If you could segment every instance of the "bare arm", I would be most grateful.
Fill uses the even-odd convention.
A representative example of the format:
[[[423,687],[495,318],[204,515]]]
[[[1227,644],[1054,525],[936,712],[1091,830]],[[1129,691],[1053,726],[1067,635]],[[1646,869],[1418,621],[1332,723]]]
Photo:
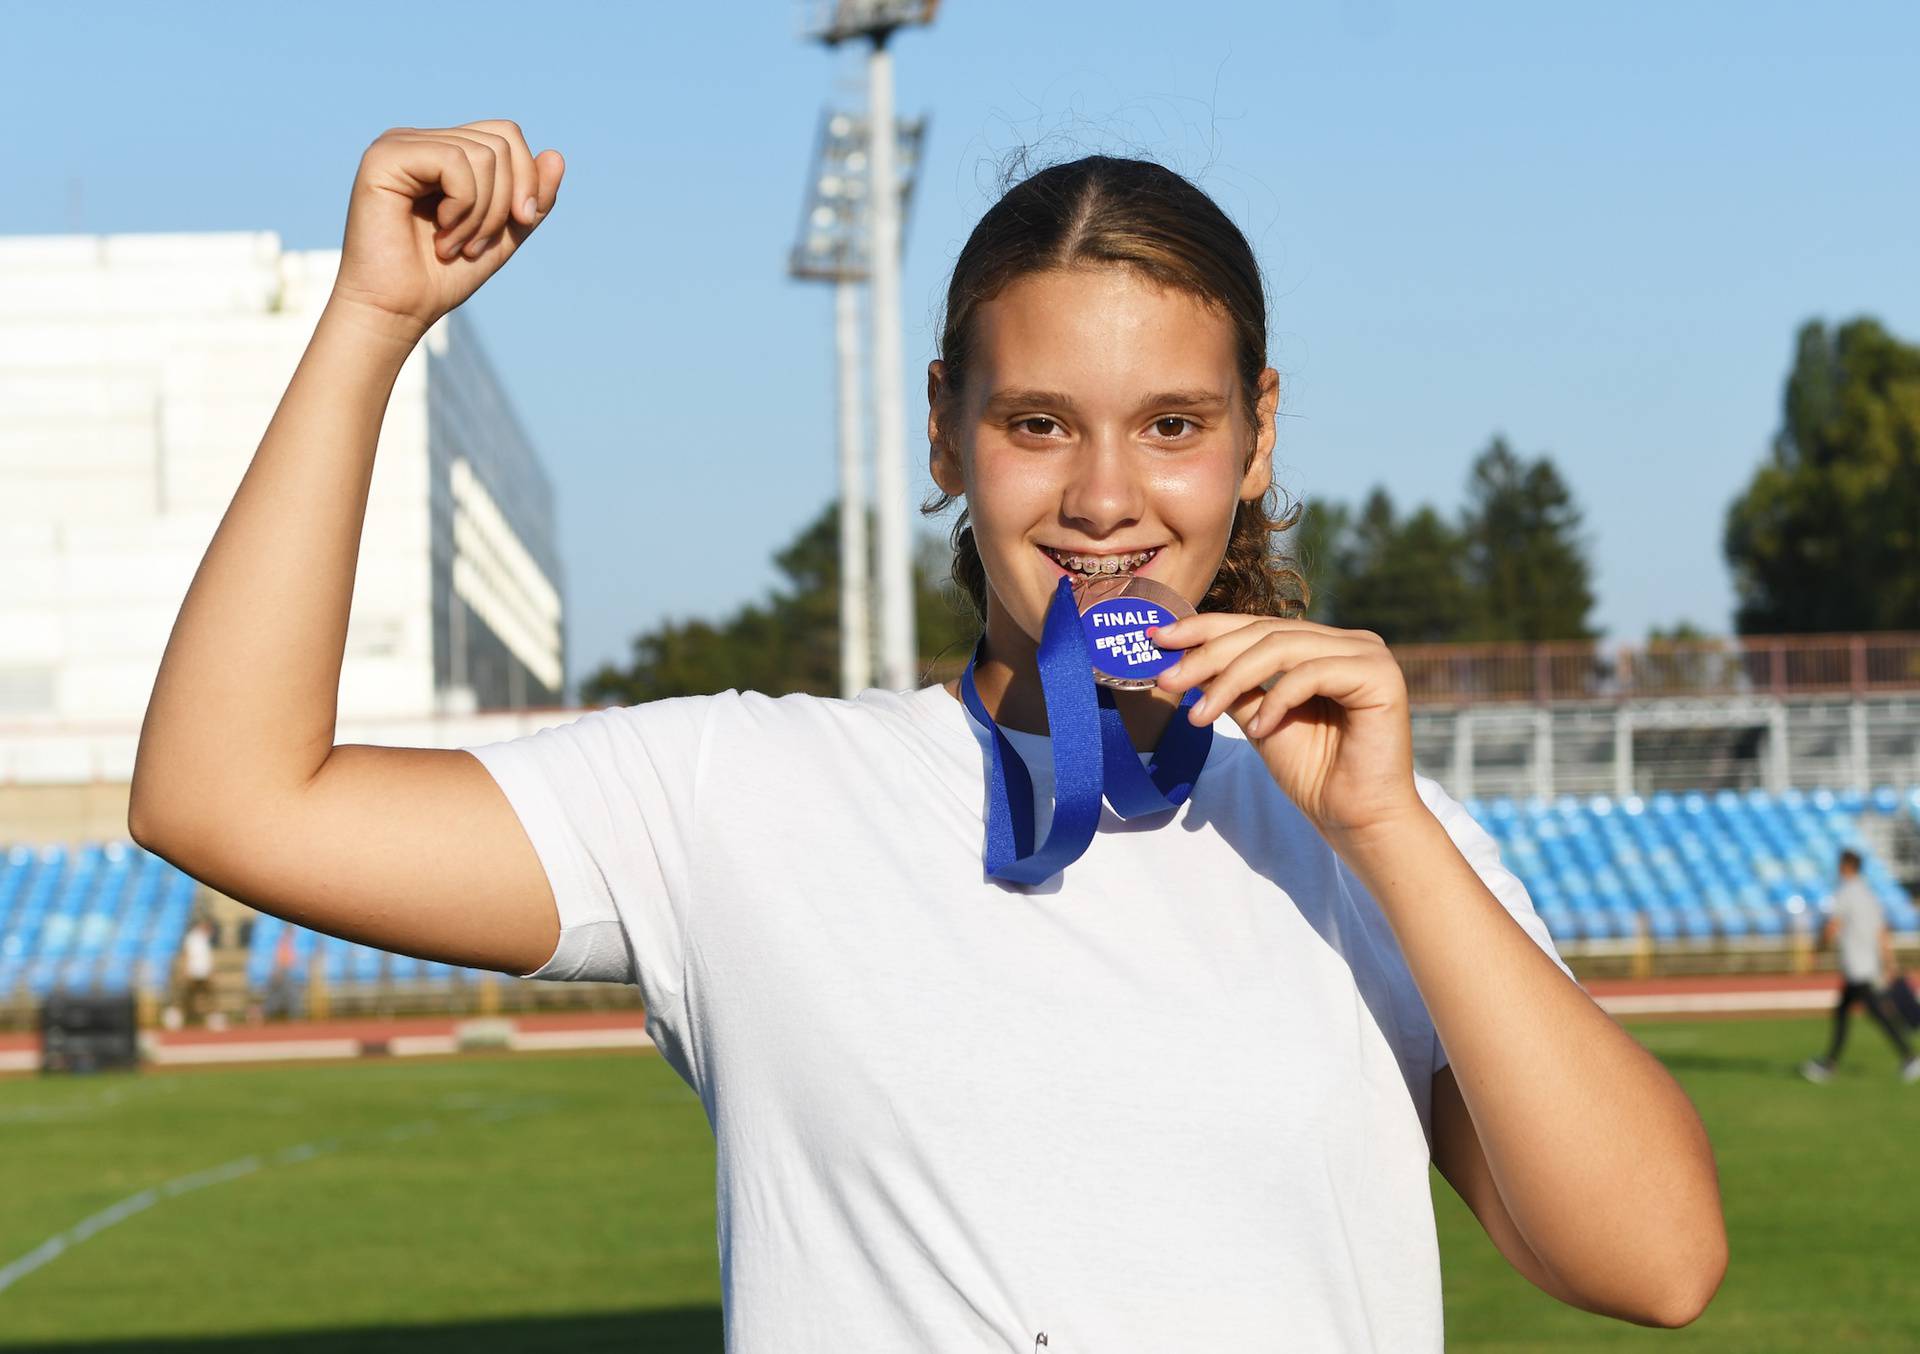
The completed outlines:
[[[1286,618],[1203,612],[1149,632],[1156,643],[1185,651],[1155,682],[1168,695],[1198,685],[1205,692],[1187,716],[1198,724],[1227,713],[1239,724],[1280,787],[1364,883],[1390,924],[1449,1059],[1448,1075],[1434,1077],[1434,1157],[1513,1264],[1547,1291],[1577,1306],[1647,1324],[1682,1325],[1700,1314],[1725,1275],[1727,1248],[1715,1162],[1701,1118],[1671,1074],[1573,983],[1507,911],[1423,800],[1414,774],[1409,705],[1404,675],[1379,635]]]
[[[1435,818],[1427,818],[1340,847],[1388,916],[1450,1058],[1434,1085],[1435,1161],[1512,1264],[1543,1290],[1581,1308],[1649,1325],[1681,1326],[1701,1313],[1725,1274],[1727,1247],[1714,1158],[1698,1113],[1671,1074],[1554,965],[1490,892]]]
[[[1433,1076],[1431,1086],[1432,1162],[1478,1220],[1497,1250],[1524,1278],[1557,1299],[1576,1305],[1579,1299],[1560,1285],[1534,1254],[1506,1209],[1451,1066],[1444,1067]]]
[[[443,132],[389,131],[368,152],[356,181],[340,275],[314,334],[189,588],[164,654],[141,732],[132,785],[128,827],[136,840],[201,880],[268,912],[342,937],[425,957],[520,972],[537,969],[555,949],[559,923],[546,877],[508,802],[475,757],[458,750],[334,746],[337,697],[353,583],[379,429],[400,367],[431,323],[478,288],[550,208],[560,175],[557,153],[534,161],[512,123],[477,123]],[[467,241],[493,241],[472,260],[458,254]],[[519,189],[536,197],[538,210],[523,215]]]
[[[1241,727],[1283,792],[1311,821],[1366,886],[1390,924],[1449,1059],[1448,1075],[1434,1077],[1434,1157],[1514,1265],[1550,1293],[1587,1309],[1646,1324],[1683,1325],[1701,1313],[1725,1275],[1727,1248],[1715,1162],[1701,1118],[1672,1076],[1556,966],[1494,895],[1418,792],[1405,677],[1379,635],[1284,618],[1202,613],[1150,631],[1156,643],[1185,651],[1155,681],[1169,695],[1197,685],[1205,691],[1188,716],[1198,724],[1228,713]]]

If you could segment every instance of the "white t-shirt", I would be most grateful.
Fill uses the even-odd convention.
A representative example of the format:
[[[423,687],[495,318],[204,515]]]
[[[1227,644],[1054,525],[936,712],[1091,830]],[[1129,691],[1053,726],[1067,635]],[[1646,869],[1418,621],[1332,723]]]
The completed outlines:
[[[732,692],[603,710],[522,738],[472,748],[516,809],[551,881],[564,929],[556,955],[535,977],[637,980],[659,1050],[700,1096],[717,1138],[719,1249],[728,1350],[741,1354],[924,1350],[1072,1354],[1442,1349],[1440,1271],[1428,1176],[1430,1078],[1446,1059],[1385,917],[1323,839],[1287,800],[1231,720],[1222,719],[1194,796],[1170,817],[1125,823],[1108,812],[1084,857],[1033,889],[991,881],[983,872],[984,731],[938,686],[845,700]],[[1550,955],[1550,937],[1488,835],[1430,779],[1419,791],[1520,926]],[[1042,801],[1050,797],[1044,738],[1014,733]]]
[[[183,943],[184,962],[186,975],[189,979],[204,979],[211,976],[214,966],[212,946],[210,936],[204,928],[196,926],[188,930]]]
[[[1865,982],[1878,987],[1882,979],[1880,941],[1880,932],[1884,924],[1884,914],[1878,899],[1864,878],[1857,874],[1841,881],[1833,896],[1833,916],[1839,920],[1837,943],[1839,969],[1847,982]]]

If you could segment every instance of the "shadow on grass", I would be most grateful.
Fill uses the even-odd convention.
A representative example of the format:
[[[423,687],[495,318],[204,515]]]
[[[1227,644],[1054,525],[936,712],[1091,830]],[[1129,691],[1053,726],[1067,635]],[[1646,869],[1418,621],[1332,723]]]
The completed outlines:
[[[1671,1071],[1698,1071],[1733,1072],[1772,1078],[1800,1079],[1799,1062],[1775,1057],[1709,1054],[1686,1051],[1672,1051],[1657,1053],[1661,1062]],[[1808,1052],[1804,1057],[1811,1057],[1814,1053]]]
[[[203,1350],[210,1354],[423,1354],[452,1354],[456,1351],[490,1354],[564,1350],[571,1354],[619,1351],[623,1354],[718,1354],[722,1347],[721,1313],[717,1305],[578,1316],[508,1318],[475,1322],[277,1332],[242,1335],[175,1337],[130,1337],[118,1339],[17,1343],[0,1338],[0,1350],[8,1354],[180,1354]]]

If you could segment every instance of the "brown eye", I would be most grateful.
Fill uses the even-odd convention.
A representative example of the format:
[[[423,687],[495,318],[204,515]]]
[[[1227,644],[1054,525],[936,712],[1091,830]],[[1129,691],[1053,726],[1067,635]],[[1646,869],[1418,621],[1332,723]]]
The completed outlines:
[[[1058,426],[1053,419],[1043,416],[1033,416],[1019,420],[1016,426],[1022,430],[1037,436],[1048,436],[1051,430]],[[1045,425],[1037,429],[1032,425]]]
[[[1192,420],[1178,416],[1168,416],[1157,420],[1154,426],[1163,436],[1171,439],[1181,436],[1183,429],[1194,425]]]

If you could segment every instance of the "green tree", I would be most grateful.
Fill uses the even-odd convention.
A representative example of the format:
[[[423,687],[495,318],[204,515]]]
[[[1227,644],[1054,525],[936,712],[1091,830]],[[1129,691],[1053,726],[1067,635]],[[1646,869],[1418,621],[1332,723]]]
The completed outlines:
[[[915,604],[916,636],[921,668],[929,681],[943,681],[958,674],[965,666],[980,632],[980,621],[950,575],[952,554],[948,540],[944,536],[924,535],[917,544],[915,565],[916,575]]]
[[[1587,620],[1594,603],[1580,511],[1550,459],[1524,460],[1497,436],[1471,466],[1466,507],[1456,520],[1427,504],[1402,517],[1384,487],[1373,489],[1357,513],[1334,501],[1311,504],[1291,542],[1312,585],[1311,619],[1340,627],[1373,630],[1392,643],[1584,639],[1594,637]]]
[[[1308,618],[1321,624],[1338,625],[1339,604],[1346,591],[1345,568],[1350,561],[1349,538],[1352,527],[1352,512],[1346,505],[1330,499],[1307,501],[1300,519],[1287,537],[1286,549],[1308,585]]]
[[[1594,638],[1589,618],[1594,602],[1589,564],[1580,530],[1582,515],[1569,488],[1547,456],[1530,461],[1516,455],[1503,437],[1496,436],[1471,467],[1461,528],[1465,549],[1465,570],[1480,613],[1470,636],[1480,640],[1537,642]]]
[[[1785,384],[1782,422],[1766,461],[1728,511],[1723,546],[1735,580],[1737,628],[1742,634],[1920,628],[1920,347],[1899,341],[1873,319],[1861,316],[1830,332],[1820,321],[1808,321],[1798,332],[1794,364]]]
[[[1463,567],[1463,543],[1459,532],[1432,507],[1424,504],[1403,520],[1398,517],[1386,489],[1374,488],[1352,525],[1342,569],[1344,593],[1335,606],[1340,627],[1375,631],[1392,644],[1454,641],[1469,636],[1477,612]]]
[[[625,668],[605,663],[582,681],[581,698],[587,705],[625,705],[683,695],[707,694],[733,688],[777,695],[797,692],[832,695],[839,691],[838,564],[837,503],[831,503],[773,558],[784,580],[765,600],[748,604],[721,620],[668,620],[632,639],[632,660]],[[936,679],[963,666],[974,629],[947,595],[945,543],[928,538],[920,543],[914,583],[922,669]]]

